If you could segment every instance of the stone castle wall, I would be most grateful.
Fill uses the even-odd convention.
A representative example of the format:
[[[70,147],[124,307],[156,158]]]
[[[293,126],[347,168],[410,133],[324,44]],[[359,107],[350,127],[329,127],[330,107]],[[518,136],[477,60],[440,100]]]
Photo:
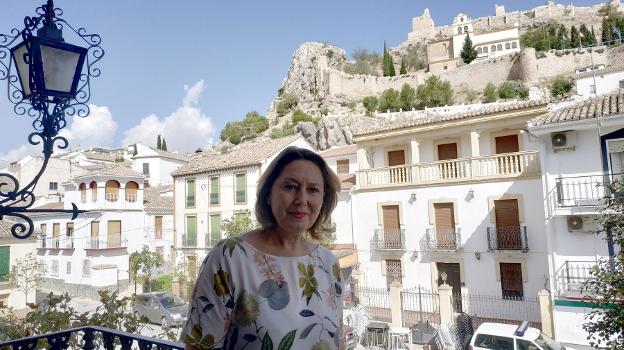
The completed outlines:
[[[387,89],[392,88],[400,90],[402,85],[406,83],[414,87],[423,83],[427,75],[422,71],[414,73],[392,77],[379,77],[364,75],[355,75],[347,74],[337,69],[331,68],[326,68],[324,74],[323,84],[326,89],[326,94],[336,96],[344,95],[350,98],[355,98],[360,99],[366,96],[372,95],[376,95]]]

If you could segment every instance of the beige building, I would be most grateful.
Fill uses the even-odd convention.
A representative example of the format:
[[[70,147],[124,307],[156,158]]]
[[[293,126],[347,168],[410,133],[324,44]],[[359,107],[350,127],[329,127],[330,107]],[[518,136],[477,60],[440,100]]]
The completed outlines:
[[[18,289],[16,285],[10,282],[9,275],[10,271],[16,264],[18,259],[23,259],[27,254],[36,252],[36,242],[35,237],[37,232],[33,233],[29,239],[18,239],[12,236],[11,232],[11,228],[15,221],[5,216],[0,222],[0,302],[4,305],[18,310],[26,308],[26,295]],[[34,290],[28,296],[28,302],[35,302],[35,294]]]

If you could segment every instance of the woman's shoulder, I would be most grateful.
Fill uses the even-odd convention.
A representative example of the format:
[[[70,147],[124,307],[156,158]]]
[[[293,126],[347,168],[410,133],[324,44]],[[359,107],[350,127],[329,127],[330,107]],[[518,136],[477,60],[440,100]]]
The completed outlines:
[[[209,262],[213,263],[218,262],[225,264],[230,264],[232,261],[246,258],[249,254],[248,250],[240,237],[231,237],[220,240],[210,251],[203,262]]]
[[[332,260],[336,262],[339,261],[331,250],[319,244],[315,243],[316,247],[314,250],[319,257],[326,259]]]

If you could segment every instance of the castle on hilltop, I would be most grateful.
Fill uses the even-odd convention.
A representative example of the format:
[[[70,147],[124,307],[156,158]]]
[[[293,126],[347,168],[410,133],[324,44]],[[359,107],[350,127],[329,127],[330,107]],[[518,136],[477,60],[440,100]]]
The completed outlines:
[[[592,28],[599,29],[601,25],[601,18],[598,13],[605,3],[596,4],[590,7],[577,7],[571,4],[567,5],[557,4],[553,1],[548,1],[545,5],[537,7],[527,11],[520,11],[506,12],[504,6],[495,5],[495,15],[473,19],[469,18],[466,13],[459,13],[454,19],[451,25],[436,27],[428,9],[426,7],[422,16],[414,17],[412,21],[412,32],[408,33],[408,38],[405,44],[425,43],[427,48],[429,71],[435,74],[454,69],[460,64],[460,54],[466,35],[469,34],[474,46],[478,53],[478,59],[486,59],[520,51],[520,34],[532,27],[542,25],[554,20],[569,28],[573,24],[583,23]],[[620,0],[609,0],[608,4],[620,11],[624,10]]]

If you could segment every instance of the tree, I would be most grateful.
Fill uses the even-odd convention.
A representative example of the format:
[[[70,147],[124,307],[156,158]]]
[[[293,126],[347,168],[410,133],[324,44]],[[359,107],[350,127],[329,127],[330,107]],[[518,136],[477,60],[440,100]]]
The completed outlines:
[[[386,42],[384,41],[383,62],[383,76],[394,76],[396,75],[393,61],[392,57],[387,49]]]
[[[462,50],[460,55],[464,63],[468,64],[475,60],[476,59],[478,54],[474,47],[473,46],[469,33],[467,33],[464,42]]]
[[[609,45],[613,39],[612,30],[607,18],[606,17],[602,19],[601,38],[601,40],[604,45]]]
[[[9,274],[9,281],[15,285],[19,291],[24,292],[26,302],[28,302],[28,295],[36,290],[37,287],[42,278],[42,274],[45,273],[45,265],[38,261],[34,253],[29,253],[21,259],[16,259],[15,264],[13,265]]]
[[[485,87],[483,91],[483,98],[482,103],[487,103],[496,102],[498,97],[495,85],[494,84],[490,82]]]
[[[502,83],[501,83],[498,88],[498,97],[502,99],[509,99],[513,98],[517,96],[514,83],[510,81],[506,81]]]
[[[297,95],[292,93],[286,92],[281,96],[276,108],[277,115],[281,117],[289,112],[293,109],[298,105],[299,100]]]
[[[362,74],[378,76],[378,67],[381,66],[383,61],[382,56],[378,53],[373,52],[369,53],[367,49],[358,48],[353,51],[352,56],[355,62],[347,62],[342,66],[342,70],[350,74]]]
[[[570,47],[569,39],[567,30],[563,24],[562,23],[559,27],[557,34],[557,41],[556,48],[561,49],[565,49],[566,47]]]
[[[381,95],[379,99],[379,108],[382,113],[389,111],[394,112],[398,111],[401,107],[400,94],[397,90],[390,88],[391,89],[384,90]]]
[[[582,327],[589,334],[588,339],[591,345],[596,348],[601,347],[612,349],[620,349],[624,348],[624,294],[624,250],[620,250],[611,261],[603,258],[591,269],[590,276],[584,284],[581,291],[591,299],[592,311],[587,315],[586,320]],[[615,194],[605,198],[606,205],[599,215],[598,220],[603,229],[596,233],[610,233],[612,242],[624,249],[624,197],[620,195],[624,190],[624,184],[620,181],[616,180],[606,186],[605,193]]]
[[[299,109],[298,109],[293,112],[292,117],[292,124],[293,126],[298,124],[302,122],[311,122],[315,124],[316,125],[318,125],[319,119],[315,118]]]
[[[400,71],[400,75],[408,74],[407,73],[407,68],[406,66],[405,59],[403,59],[401,60]]]
[[[420,70],[425,68],[427,64],[427,59],[426,46],[420,43],[408,47],[406,54],[402,57],[406,64],[407,71],[413,71]]]
[[[573,84],[571,79],[563,76],[556,76],[551,83],[550,88],[551,95],[554,97],[561,98],[568,94],[572,89]]]
[[[405,83],[402,87],[399,96],[401,107],[404,111],[410,110],[416,106],[416,92],[409,84]]]
[[[162,257],[160,254],[150,251],[147,246],[143,246],[143,249],[139,252],[133,252],[130,256],[130,271],[134,277],[135,281],[135,291],[137,278],[141,278],[146,286],[151,290],[150,280],[154,273],[156,268],[162,266],[164,262]]]
[[[580,47],[581,44],[580,39],[579,33],[577,29],[573,24],[570,31],[570,35],[571,47],[576,48]]]
[[[366,111],[367,116],[368,115],[372,115],[372,113],[376,111],[379,104],[379,99],[375,96],[366,96],[362,101],[362,103]]]
[[[583,46],[590,46],[595,44],[595,40],[593,37],[592,33],[588,29],[586,25],[582,23],[579,29],[581,42],[582,47]]]
[[[167,145],[166,140],[163,136],[162,147],[161,149],[165,151],[169,150],[167,149]]]
[[[157,137],[157,142],[156,147],[159,151],[160,150],[162,149],[162,145],[161,136],[159,133]]]
[[[417,98],[419,101],[419,106],[423,108],[426,107],[436,107],[448,105],[453,105],[453,90],[449,82],[440,80],[437,76],[433,75],[425,80],[424,84],[419,85],[416,91]]]
[[[251,212],[249,210],[245,210],[236,213],[230,218],[222,221],[221,228],[222,232],[229,238],[230,237],[237,236],[244,233],[252,230],[258,227],[258,224],[252,218]]]

